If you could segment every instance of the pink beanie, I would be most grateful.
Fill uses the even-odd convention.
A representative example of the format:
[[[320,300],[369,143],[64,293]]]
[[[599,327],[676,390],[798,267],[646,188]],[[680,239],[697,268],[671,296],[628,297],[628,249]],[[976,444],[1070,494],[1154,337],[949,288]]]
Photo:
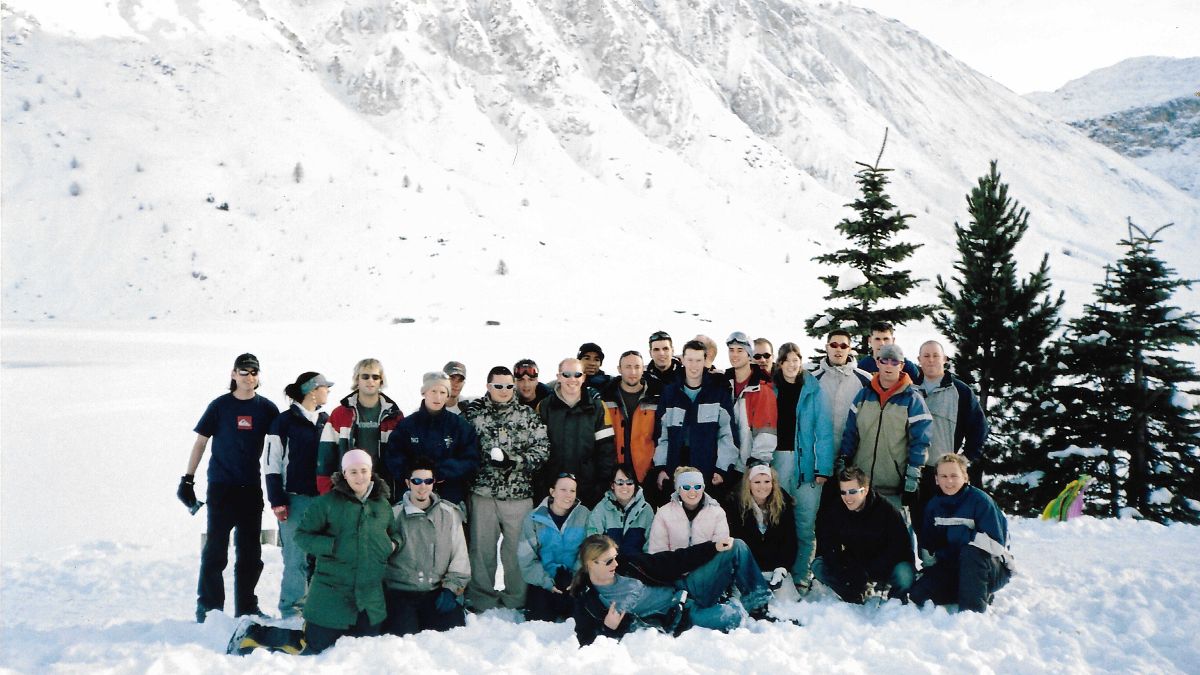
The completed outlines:
[[[351,449],[342,456],[341,463],[341,468],[343,472],[352,467],[357,466],[365,466],[369,468],[374,464],[369,453],[361,449]]]

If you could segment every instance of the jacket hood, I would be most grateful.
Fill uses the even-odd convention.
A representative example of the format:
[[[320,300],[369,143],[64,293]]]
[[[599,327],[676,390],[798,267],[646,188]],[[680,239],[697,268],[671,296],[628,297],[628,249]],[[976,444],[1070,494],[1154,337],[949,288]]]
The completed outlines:
[[[618,512],[632,511],[647,503],[644,497],[644,492],[641,487],[635,484],[635,491],[626,507],[622,507],[616,497],[613,490],[611,488],[605,493],[604,500],[612,505]]]
[[[390,502],[391,492],[386,482],[373,472],[372,477],[372,482],[373,486],[370,493],[367,497],[368,500],[375,500],[382,499]],[[332,489],[342,494],[351,499],[357,500],[358,498],[340,471],[336,471],[331,477]]]

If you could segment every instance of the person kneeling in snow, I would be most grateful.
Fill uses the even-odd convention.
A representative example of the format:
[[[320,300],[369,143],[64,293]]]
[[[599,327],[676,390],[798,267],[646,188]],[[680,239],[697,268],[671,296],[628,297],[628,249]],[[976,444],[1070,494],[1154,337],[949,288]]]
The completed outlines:
[[[384,480],[372,474],[372,457],[362,449],[352,449],[341,457],[341,472],[331,476],[332,489],[314,502],[305,513],[295,536],[298,545],[316,558],[316,565],[304,610],[306,653],[317,653],[333,645],[342,636],[376,636],[386,615],[383,582],[388,558],[398,546],[397,531],[390,505],[390,492]]]
[[[816,527],[816,557],[812,566],[815,578],[836,593],[843,601],[861,604],[866,600],[868,583],[888,588],[888,597],[904,599],[913,581],[915,574],[912,540],[903,517],[894,505],[871,488],[868,477],[862,469],[852,466],[840,471],[837,477],[841,502],[832,502],[822,507],[818,515]]]
[[[675,634],[693,625],[725,631],[741,626],[744,614],[733,601],[721,602],[722,595],[733,586],[741,592],[740,603],[752,619],[771,621],[766,611],[771,592],[747,545],[740,540],[730,538],[652,554],[622,555],[619,561],[617,544],[605,534],[593,534],[586,538],[578,551],[581,565],[570,586],[574,599],[575,633],[581,646],[589,645],[600,635],[618,639],[628,633],[645,627]]]
[[[1013,570],[1013,557],[1008,545],[1007,519],[989,495],[968,484],[968,463],[961,455],[949,454],[939,458],[936,468],[936,483],[941,493],[928,502],[918,537],[924,569],[922,575],[912,587],[909,597],[916,603],[950,604],[957,602],[961,610],[984,612],[994,593],[1008,583]]]
[[[433,493],[435,478],[434,462],[426,456],[412,460],[405,482],[408,489],[393,510],[402,542],[388,561],[385,593],[387,608],[386,632],[403,636],[425,630],[444,630],[465,625],[465,617],[461,598],[470,577],[470,567],[461,511],[455,504]]]

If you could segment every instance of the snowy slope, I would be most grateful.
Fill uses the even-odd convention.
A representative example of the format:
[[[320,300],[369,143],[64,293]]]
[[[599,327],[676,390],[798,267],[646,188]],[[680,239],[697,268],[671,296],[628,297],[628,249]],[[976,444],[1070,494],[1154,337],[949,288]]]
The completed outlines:
[[[530,355],[549,363],[567,348],[552,341],[531,344],[528,331],[501,325],[487,342],[464,336],[465,323],[442,330],[418,324],[387,327],[367,322],[342,326],[357,333],[354,340],[323,340],[321,323],[264,324],[227,321],[219,324],[103,323],[9,326],[4,335],[0,388],[4,395],[0,475],[0,668],[8,672],[293,672],[317,667],[340,672],[492,672],[759,673],[812,672],[1191,673],[1200,669],[1200,589],[1193,570],[1200,551],[1200,527],[1086,519],[1063,524],[1014,519],[1010,527],[1019,572],[986,615],[948,615],[946,611],[887,605],[875,612],[842,604],[820,587],[805,602],[777,606],[779,614],[800,619],[805,627],[759,625],[724,636],[699,629],[674,640],[647,633],[578,650],[570,624],[520,624],[503,611],[471,618],[468,627],[444,634],[348,641],[311,660],[261,653],[242,659],[223,654],[235,622],[217,613],[201,626],[192,622],[203,513],[192,518],[173,496],[193,437],[190,430],[208,400],[221,392],[233,354],[251,348],[264,362],[262,393],[279,402],[282,385],[303,369],[318,368],[335,380],[340,396],[353,360],[369,352],[383,358],[391,383],[389,391],[407,411],[416,406],[421,372],[453,355],[469,364],[468,392],[479,393],[485,365]],[[258,594],[263,608],[275,608],[281,572],[279,551],[267,546]],[[70,404],[70,438],[46,447],[64,409],[45,403],[47,391]],[[603,344],[636,344],[641,328],[615,325],[596,338]],[[702,324],[680,317],[664,327],[681,334]],[[535,321],[528,327],[551,336],[554,324]],[[428,345],[427,353],[414,354],[413,344]]]
[[[840,243],[832,231],[853,191],[853,161],[874,159],[884,126],[892,128],[884,164],[896,168],[893,197],[914,219],[920,274],[944,268],[965,194],[993,157],[1035,219],[1020,255],[1032,259],[1050,251],[1056,281],[1075,303],[1086,299],[1130,214],[1141,224],[1178,223],[1172,261],[1191,277],[1200,271],[1193,247],[1200,205],[1044,115],[1036,107],[964,66],[911,30],[863,9],[789,1],[672,3],[559,1],[386,3],[340,0],[289,3],[282,0],[127,2],[72,13],[59,4],[16,0],[4,7],[2,294],[5,319],[289,318],[317,312],[326,317],[430,320],[466,310],[482,320],[544,309],[529,297],[583,298],[602,292],[626,299],[617,316],[678,310],[712,317],[738,302],[770,321],[814,313],[823,293],[808,258]],[[794,288],[798,300],[784,311],[770,294],[747,292],[747,271],[761,289]],[[693,290],[697,273],[731,282]],[[494,274],[502,259],[510,274]]]
[[[1200,58],[1176,58],[1146,56],[1127,59],[1108,67],[1099,69],[1067,83],[1054,92],[1031,92],[1025,96],[1054,117],[1065,121],[1080,121],[1102,117],[1111,113],[1157,105],[1180,98],[1193,97],[1200,93]]]
[[[1124,61],[1071,82],[1055,92],[1030,94],[1026,97],[1060,119],[1069,123],[1092,139],[1124,156],[1188,194],[1200,197],[1200,58],[1178,59],[1143,57]]]

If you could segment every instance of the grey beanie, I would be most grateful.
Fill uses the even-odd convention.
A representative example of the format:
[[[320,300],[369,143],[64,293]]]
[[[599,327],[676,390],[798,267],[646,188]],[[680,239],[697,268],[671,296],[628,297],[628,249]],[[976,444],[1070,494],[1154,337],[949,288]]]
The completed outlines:
[[[899,345],[893,343],[893,344],[884,345],[879,352],[877,358],[891,358],[896,359],[902,363],[906,360],[903,351]]]
[[[425,394],[430,388],[437,386],[443,386],[449,396],[451,390],[451,382],[449,377],[445,372],[439,371],[432,371],[424,374],[421,389],[421,395]]]

